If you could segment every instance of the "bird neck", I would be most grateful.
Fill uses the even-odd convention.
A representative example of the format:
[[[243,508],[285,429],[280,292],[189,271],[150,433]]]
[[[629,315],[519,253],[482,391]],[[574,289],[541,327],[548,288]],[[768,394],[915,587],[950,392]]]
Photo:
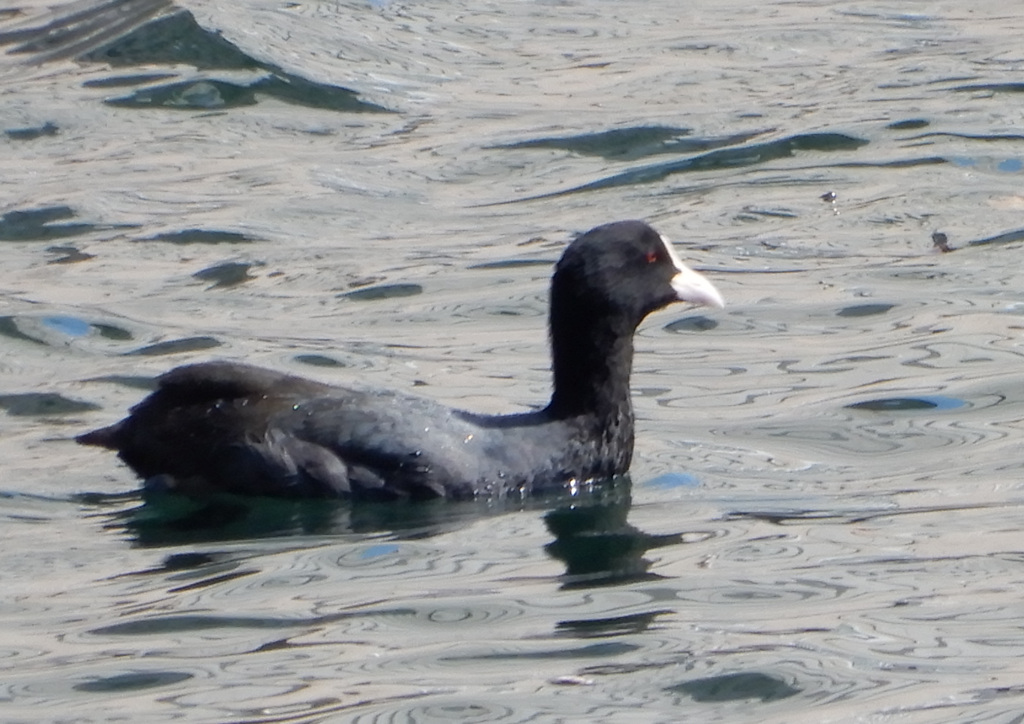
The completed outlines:
[[[630,377],[633,355],[633,326],[620,320],[580,315],[559,315],[553,310],[551,321],[553,372],[553,391],[548,410],[555,417],[564,418],[583,415],[596,415],[599,420],[624,422],[633,418],[630,397]]]

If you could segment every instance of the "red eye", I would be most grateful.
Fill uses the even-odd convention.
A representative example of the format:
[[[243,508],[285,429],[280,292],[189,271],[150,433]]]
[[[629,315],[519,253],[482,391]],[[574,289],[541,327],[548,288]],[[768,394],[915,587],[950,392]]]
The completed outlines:
[[[646,257],[647,263],[653,263],[657,261],[658,257],[656,251],[648,251]]]

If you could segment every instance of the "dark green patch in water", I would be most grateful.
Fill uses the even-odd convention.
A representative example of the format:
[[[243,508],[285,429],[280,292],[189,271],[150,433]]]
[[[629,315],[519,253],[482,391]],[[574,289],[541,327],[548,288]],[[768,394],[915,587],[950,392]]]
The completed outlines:
[[[206,336],[198,336],[156,343],[127,353],[134,356],[159,356],[206,350],[218,347],[222,344],[214,338]]]
[[[234,287],[255,278],[248,273],[254,264],[239,262],[225,262],[201,270],[193,274],[193,278],[205,281],[213,282],[209,289]]]
[[[423,289],[421,285],[409,283],[400,283],[398,284],[382,285],[364,288],[339,294],[338,298],[345,298],[357,301],[371,301],[412,296],[422,293]]]
[[[793,156],[796,152],[825,152],[852,151],[868,144],[866,140],[840,133],[823,132],[796,135],[767,142],[719,149],[685,159],[647,165],[632,169],[564,190],[516,200],[525,201],[555,197],[622,186],[646,184],[661,181],[675,174],[719,170],[756,165]]]
[[[55,393],[31,393],[0,394],[0,407],[13,416],[44,416],[70,414],[98,410],[102,408],[98,405],[91,403],[69,399]]]
[[[152,671],[117,675],[93,679],[89,681],[77,684],[72,687],[75,691],[98,693],[122,693],[176,684],[191,679],[193,675],[185,672],[163,671]]]
[[[714,138],[688,138],[692,129],[664,126],[637,126],[593,133],[532,139],[493,147],[507,149],[556,149],[584,155],[599,156],[607,159],[628,160],[669,153],[696,153],[747,142],[761,133],[746,133]]]
[[[178,244],[211,244],[234,243],[246,243],[259,241],[259,239],[240,232],[192,228],[173,232],[166,232],[142,239],[142,241],[160,241]]]
[[[668,690],[682,693],[699,702],[723,702],[754,699],[766,702],[789,698],[801,692],[781,679],[763,673],[751,672],[721,675],[698,679],[667,688]]]
[[[16,242],[25,241],[46,241],[86,234],[100,228],[92,223],[76,223],[58,224],[52,223],[73,218],[77,215],[71,207],[61,205],[43,207],[32,209],[10,211],[0,216],[0,241]]]
[[[864,317],[883,314],[894,308],[895,304],[877,303],[865,304],[848,306],[841,309],[835,314],[839,317],[850,318]]]

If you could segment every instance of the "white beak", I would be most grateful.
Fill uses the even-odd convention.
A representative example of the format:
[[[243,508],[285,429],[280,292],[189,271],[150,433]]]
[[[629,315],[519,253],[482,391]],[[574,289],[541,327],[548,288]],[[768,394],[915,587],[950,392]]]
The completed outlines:
[[[666,247],[669,255],[678,271],[671,279],[671,285],[680,301],[696,304],[721,308],[725,306],[722,296],[712,283],[703,275],[689,268],[681,261],[668,240],[663,235],[662,240]]]

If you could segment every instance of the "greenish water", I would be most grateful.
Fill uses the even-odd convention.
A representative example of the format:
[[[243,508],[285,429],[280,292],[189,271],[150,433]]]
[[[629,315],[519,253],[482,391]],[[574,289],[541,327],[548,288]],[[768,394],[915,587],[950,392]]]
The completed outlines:
[[[7,721],[473,722],[1018,721],[1022,707],[1021,620],[1024,386],[1019,383],[1024,309],[1020,14],[997,2],[715,2],[681,10],[675,2],[477,3],[320,2],[286,3],[133,0],[71,18],[32,0],[0,12],[1,50],[0,85],[0,371],[0,506],[5,544],[0,552],[0,719]],[[650,318],[639,331],[634,386],[639,435],[631,480],[574,501],[403,507],[141,500],[135,479],[112,456],[74,445],[72,435],[118,418],[168,366],[210,358],[242,359],[327,380],[403,389],[482,411],[522,410],[547,398],[546,286],[551,264],[574,233],[616,218],[646,218],[719,286],[730,306],[721,311],[671,309]]]

